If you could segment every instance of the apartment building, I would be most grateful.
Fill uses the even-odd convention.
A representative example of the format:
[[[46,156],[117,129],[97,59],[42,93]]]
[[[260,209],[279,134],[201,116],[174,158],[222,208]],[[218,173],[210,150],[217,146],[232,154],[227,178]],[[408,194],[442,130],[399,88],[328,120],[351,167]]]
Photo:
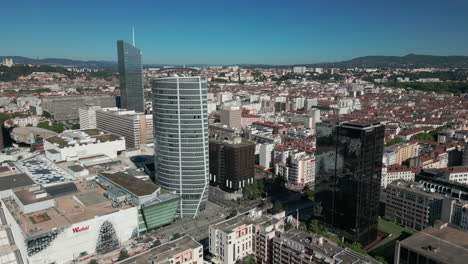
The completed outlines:
[[[386,151],[390,151],[395,153],[395,163],[401,165],[403,161],[416,157],[417,155],[415,151],[416,150],[415,145],[417,144],[411,143],[399,143],[401,144],[397,144],[393,145],[386,149]]]
[[[226,264],[234,264],[238,261],[250,255],[257,255],[259,259],[267,261],[271,253],[271,243],[275,231],[281,231],[284,227],[283,215],[276,218],[271,216],[263,215],[261,211],[252,211],[247,214],[237,216],[213,225],[209,227],[209,251],[214,257],[214,262]],[[260,262],[264,264],[269,262]]]
[[[220,119],[221,123],[235,129],[241,129],[242,127],[241,119],[242,115],[242,109],[238,106],[230,106],[226,107],[220,111]]]
[[[413,181],[415,180],[415,176],[417,169],[402,165],[395,164],[387,167],[383,166],[382,171],[382,173],[381,184],[383,188],[386,188],[388,184],[389,184],[394,181],[399,180]]]
[[[315,156],[307,154],[306,152],[290,151],[280,152],[287,157],[282,158],[286,162],[280,162],[275,164],[275,170],[277,175],[284,178],[287,182],[286,186],[291,189],[303,189],[307,185],[313,185],[315,178]]]
[[[96,110],[101,109],[101,106],[87,105],[84,107],[79,108],[79,119],[80,129],[95,129],[96,127]]]

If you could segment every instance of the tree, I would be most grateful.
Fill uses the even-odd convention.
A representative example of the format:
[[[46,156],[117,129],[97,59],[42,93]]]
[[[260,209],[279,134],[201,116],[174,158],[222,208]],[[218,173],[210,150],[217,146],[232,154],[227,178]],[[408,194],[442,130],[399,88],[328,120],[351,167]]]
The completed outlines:
[[[434,137],[431,134],[427,133],[421,133],[414,135],[411,139],[421,140],[434,141]]]
[[[182,237],[183,235],[179,233],[175,233],[175,235],[174,233],[171,240],[175,240]]]
[[[271,207],[271,212],[272,214],[276,214],[281,212],[284,211],[284,207],[282,203],[278,201],[276,201],[273,205],[272,209]]]
[[[153,248],[158,246],[162,244],[161,243],[160,240],[155,240],[151,245],[150,247]]]
[[[80,124],[73,124],[71,128],[71,129],[76,130],[76,129],[80,129]]]
[[[45,111],[43,111],[43,116],[47,118],[51,118],[51,114],[49,112]]]
[[[397,137],[389,141],[384,145],[387,147],[388,147],[392,145],[404,142],[405,141],[401,138]]]
[[[288,222],[289,223],[286,223],[285,227],[285,231],[287,231],[293,228],[293,225],[292,224]]]
[[[233,209],[228,216],[227,219],[235,217],[238,213],[236,209]]]
[[[376,260],[382,263],[383,264],[388,264],[388,262],[384,257],[380,256],[376,256],[375,259]]]
[[[129,258],[129,256],[128,252],[124,249],[122,249],[119,255],[118,259],[119,261]]]
[[[91,259],[89,263],[87,264],[98,264],[98,261],[95,259]]]
[[[244,258],[245,259],[239,260],[235,263],[237,264],[253,264],[257,263],[255,261],[255,257],[251,255],[248,256]]]

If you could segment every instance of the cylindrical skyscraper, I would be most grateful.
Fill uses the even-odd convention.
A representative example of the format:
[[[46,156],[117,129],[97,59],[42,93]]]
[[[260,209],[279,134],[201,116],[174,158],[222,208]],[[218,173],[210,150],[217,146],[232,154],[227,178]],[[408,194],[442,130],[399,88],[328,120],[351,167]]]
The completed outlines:
[[[200,77],[168,77],[153,80],[153,111],[155,138],[155,163],[156,181],[163,189],[175,192],[181,196],[181,205],[179,209],[179,215],[183,217],[194,217],[201,211],[205,209],[208,196],[209,174],[208,139],[207,89],[207,82]]]

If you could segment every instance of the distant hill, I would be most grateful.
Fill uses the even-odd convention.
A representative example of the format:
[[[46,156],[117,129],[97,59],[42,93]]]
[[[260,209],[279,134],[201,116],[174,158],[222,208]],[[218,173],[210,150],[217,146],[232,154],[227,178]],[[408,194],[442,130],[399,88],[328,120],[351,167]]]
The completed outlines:
[[[329,67],[348,68],[356,67],[367,68],[422,68],[426,67],[433,68],[468,68],[468,56],[441,56],[425,55],[410,54],[403,56],[371,56],[359,57],[351,60],[331,63],[326,63],[314,64],[310,66],[320,66]]]
[[[116,67],[117,63],[113,61],[87,61],[67,59],[58,58],[54,58],[36,59],[19,56],[0,56],[0,62],[5,58],[9,58],[13,59],[14,63],[23,64],[47,65],[66,66],[77,66],[82,67],[99,68]]]

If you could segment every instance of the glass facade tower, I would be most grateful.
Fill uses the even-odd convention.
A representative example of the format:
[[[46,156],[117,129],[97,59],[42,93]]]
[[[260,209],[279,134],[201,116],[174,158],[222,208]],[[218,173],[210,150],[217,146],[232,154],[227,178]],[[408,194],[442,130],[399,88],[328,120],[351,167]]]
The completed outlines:
[[[141,50],[121,40],[117,41],[119,75],[120,81],[120,101],[121,103],[120,107],[125,109],[132,110],[139,112],[145,112],[143,81],[142,65]]]
[[[340,236],[348,241],[361,243],[364,247],[377,239],[377,231],[382,163],[382,158],[384,146],[384,126],[379,123],[354,121],[344,122],[326,120],[317,126],[317,143],[316,154],[317,158],[314,213],[315,217]]]
[[[178,212],[181,217],[194,217],[201,211],[205,209],[208,196],[209,176],[208,137],[207,92],[207,82],[200,77],[170,77],[155,79],[152,84],[153,100],[153,111],[155,138],[155,165],[156,181],[163,189],[177,193],[181,198],[181,205]]]

